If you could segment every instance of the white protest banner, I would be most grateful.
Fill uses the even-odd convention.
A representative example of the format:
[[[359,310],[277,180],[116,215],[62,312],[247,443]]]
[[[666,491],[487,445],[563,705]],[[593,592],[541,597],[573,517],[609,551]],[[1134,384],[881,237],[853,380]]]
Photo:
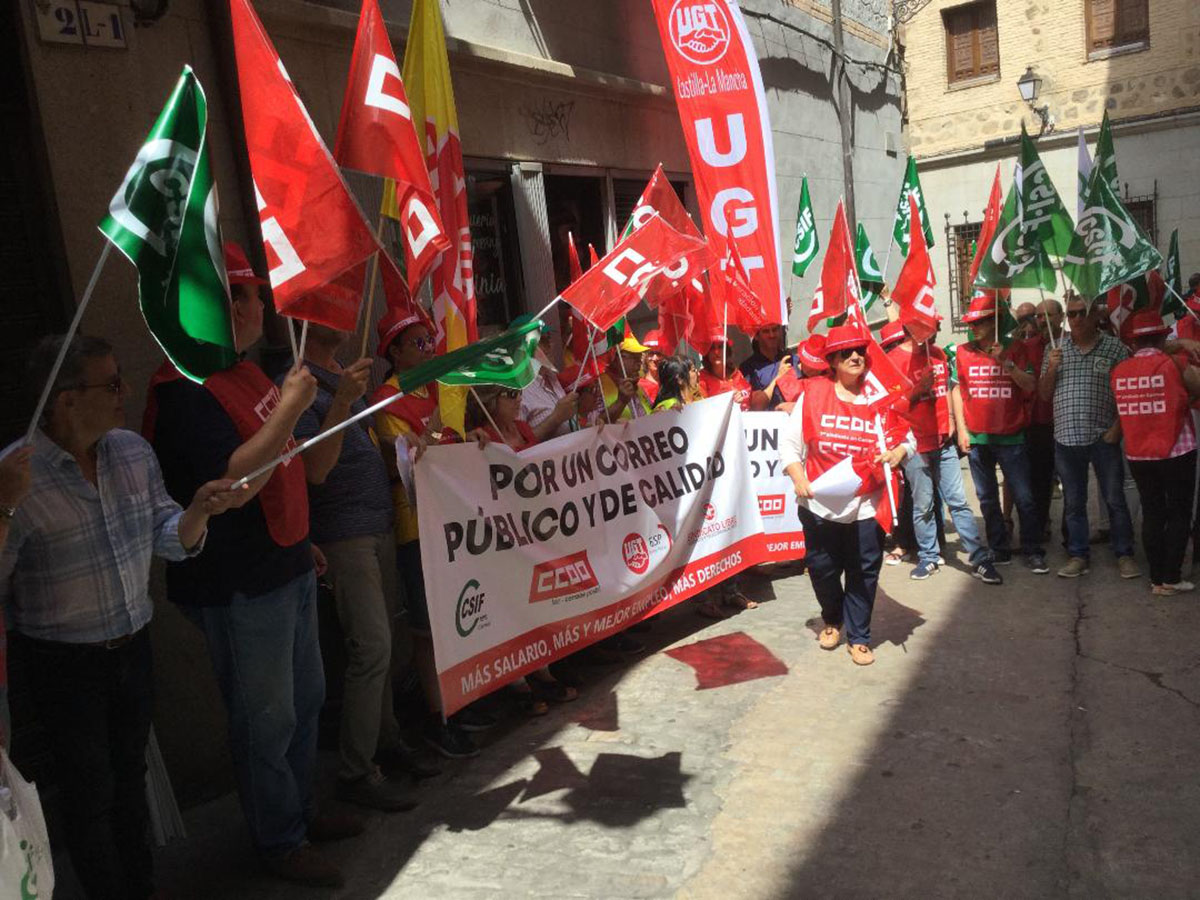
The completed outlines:
[[[495,442],[482,449],[473,443],[430,448],[416,467],[422,560],[443,710],[448,715],[514,679],[617,632],[767,559],[766,542],[751,479],[740,412],[728,393],[683,408],[640,418],[628,424],[580,431],[517,453]]]
[[[746,437],[751,480],[755,491],[767,541],[768,562],[777,562],[803,558],[805,554],[804,536],[798,514],[798,506],[792,481],[784,472],[779,453],[779,446],[782,434],[787,430],[789,415],[783,412],[742,412],[742,422]]]

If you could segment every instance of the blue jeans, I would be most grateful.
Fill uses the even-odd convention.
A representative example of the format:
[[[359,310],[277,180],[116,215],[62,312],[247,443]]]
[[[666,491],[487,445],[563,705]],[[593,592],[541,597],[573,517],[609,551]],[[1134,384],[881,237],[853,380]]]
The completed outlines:
[[[989,545],[993,553],[1011,554],[1010,539],[1005,525],[996,470],[997,463],[1004,476],[1019,516],[1021,553],[1026,556],[1043,553],[1042,540],[1045,524],[1034,500],[1028,452],[1024,443],[1010,445],[982,444],[971,445],[968,458],[971,472],[984,521]]]
[[[883,556],[882,530],[874,518],[848,523],[835,522],[817,517],[804,507],[800,507],[799,516],[804,529],[806,545],[806,563],[814,590],[822,610],[822,619],[826,625],[838,628],[844,625],[848,645],[870,645],[870,622]]]
[[[1088,477],[1087,470],[1089,463],[1093,466],[1101,492],[1109,513],[1111,546],[1118,557],[1133,555],[1133,529],[1124,494],[1124,474],[1121,448],[1119,444],[1111,444],[1100,439],[1089,445],[1069,446],[1056,442],[1056,469],[1063,489],[1064,507],[1068,533],[1068,551],[1072,557],[1089,559],[1089,524],[1087,514]]]
[[[205,633],[216,678],[227,708],[232,756],[242,807],[254,844],[264,856],[279,856],[302,844],[314,810],[313,791],[318,731],[318,715],[324,699],[325,681],[318,639],[316,577],[312,571],[271,592],[254,598],[235,594],[230,605],[184,609]]]
[[[939,553],[938,535],[934,486],[935,480],[942,502],[948,507],[964,551],[972,565],[976,565],[988,558],[988,552],[982,545],[972,510],[967,504],[959,459],[955,447],[949,443],[937,450],[916,454],[905,463],[905,470],[913,500],[913,523],[918,549],[918,562],[925,564],[936,563]]]

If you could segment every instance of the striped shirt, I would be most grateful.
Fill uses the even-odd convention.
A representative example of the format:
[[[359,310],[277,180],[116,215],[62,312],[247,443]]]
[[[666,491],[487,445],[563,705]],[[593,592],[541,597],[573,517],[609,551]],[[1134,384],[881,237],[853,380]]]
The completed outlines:
[[[75,458],[39,431],[34,437],[30,492],[11,521],[9,538],[0,556],[0,602],[7,606],[8,624],[13,629],[33,638],[70,643],[94,643],[134,634],[149,622],[153,609],[147,586],[152,555],[178,561],[201,551],[203,541],[188,554],[179,541],[178,526],[182,511],[166,492],[157,460],[148,442],[132,431],[113,429],[97,442],[97,484],[86,480]]]
[[[1117,420],[1116,403],[1110,381],[1110,373],[1113,367],[1130,355],[1124,345],[1112,335],[1100,333],[1094,346],[1086,353],[1080,352],[1070,335],[1064,335],[1061,343],[1062,359],[1057,372],[1053,398],[1054,437],[1057,442],[1066,446],[1085,446],[1096,442]],[[1050,354],[1046,352],[1042,365],[1042,373],[1048,369]]]

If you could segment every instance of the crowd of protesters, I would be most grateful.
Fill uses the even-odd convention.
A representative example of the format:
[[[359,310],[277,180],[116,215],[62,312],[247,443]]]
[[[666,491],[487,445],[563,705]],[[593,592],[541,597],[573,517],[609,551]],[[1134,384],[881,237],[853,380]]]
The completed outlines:
[[[396,399],[361,427],[350,427],[238,489],[233,485],[289,449],[364,409],[374,360],[338,361],[348,335],[313,324],[301,363],[274,382],[248,358],[197,385],[165,362],[151,382],[140,436],[124,428],[125,383],[111,346],[97,336],[72,338],[32,444],[0,457],[0,590],[15,653],[26,655],[30,694],[53,744],[67,804],[66,837],[74,866],[89,898],[144,898],[154,893],[144,777],[153,700],[149,574],[153,555],[167,560],[167,594],[202,631],[227,715],[236,783],[251,839],[267,870],[298,883],[338,886],[342,873],[313,846],[362,832],[361,817],[319,806],[314,793],[319,715],[327,695],[317,618],[319,579],[329,584],[345,650],[338,741],[337,798],[368,808],[398,813],[416,805],[406,781],[438,774],[417,740],[448,759],[476,755],[474,734],[495,726],[504,710],[486,700],[444,717],[437,685],[410,467],[431,442],[448,439],[435,383],[402,394],[399,377],[433,356],[436,342],[424,318],[390,311],[379,323],[376,356],[389,370],[370,400]],[[1172,336],[1154,307],[1131,314],[1110,334],[1101,305],[1068,296],[1065,313],[1056,299],[1017,307],[1018,339],[1001,340],[994,297],[976,297],[963,317],[972,337],[950,353],[890,322],[878,339],[913,388],[880,419],[865,397],[873,340],[858,326],[838,325],[789,349],[784,328],[771,324],[755,333],[750,357],[735,366],[728,336],[714,333],[697,358],[666,354],[658,332],[625,336],[614,349],[555,367],[549,360],[554,330],[543,330],[537,376],[524,391],[493,386],[470,391],[465,416],[468,438],[521,450],[579,429],[675,412],[703,397],[731,392],[741,408],[789,413],[780,456],[800,501],[810,575],[824,623],[817,640],[828,651],[845,641],[854,664],[872,663],[870,621],[881,565],[911,560],[914,580],[930,579],[946,564],[943,506],[948,508],[968,568],[983,584],[1000,585],[1015,548],[1031,573],[1048,573],[1049,511],[1055,471],[1064,496],[1062,577],[1084,576],[1089,568],[1088,467],[1094,468],[1121,577],[1139,578],[1125,493],[1125,459],[1141,496],[1144,548],[1154,595],[1191,590],[1180,569],[1192,528],[1197,439],[1190,406],[1200,395],[1196,334],[1187,322]],[[243,355],[263,336],[262,279],[232,245],[226,251],[236,346]],[[538,715],[579,695],[576,670],[556,664],[506,687],[518,715]],[[824,503],[820,479],[848,456],[863,463],[863,487],[850,499]],[[715,618],[756,606],[732,577],[699,597],[698,612]],[[877,520],[892,490],[891,473],[902,473],[894,546],[888,552]],[[47,382],[62,338],[47,340],[34,351],[30,383]],[[589,650],[617,659],[644,649],[627,631]],[[962,481],[965,455],[984,521],[979,530]],[[10,734],[6,703],[0,702],[0,737]],[[1005,509],[1016,509],[1016,540]]]

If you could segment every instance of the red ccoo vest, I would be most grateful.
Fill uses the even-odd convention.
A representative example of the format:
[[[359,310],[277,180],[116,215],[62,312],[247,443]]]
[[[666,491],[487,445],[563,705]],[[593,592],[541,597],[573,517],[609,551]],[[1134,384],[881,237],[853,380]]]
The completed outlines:
[[[1140,353],[1117,364],[1112,370],[1110,377],[1124,436],[1126,454],[1131,458],[1164,459],[1168,457],[1189,417],[1189,398],[1178,364],[1167,354],[1157,351],[1151,353]]]
[[[845,458],[873,457],[880,453],[874,415],[867,404],[856,404],[840,399],[836,394],[834,383],[831,378],[818,376],[807,380],[804,394],[803,425],[806,442],[806,474],[811,482]]]
[[[1027,419],[1026,396],[1002,367],[1002,362],[983,352],[969,342],[958,346],[956,364],[967,428],[974,434],[1007,435],[1016,434],[1024,429]],[[1014,343],[1009,356],[1017,366],[1025,367],[1026,361],[1023,347]]]

